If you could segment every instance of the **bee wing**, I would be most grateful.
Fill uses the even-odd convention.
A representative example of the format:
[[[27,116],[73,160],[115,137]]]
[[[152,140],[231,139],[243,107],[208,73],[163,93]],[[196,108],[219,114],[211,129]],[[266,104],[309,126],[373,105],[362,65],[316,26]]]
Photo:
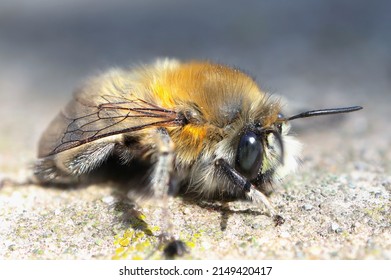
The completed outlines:
[[[40,141],[38,157],[45,157],[106,137],[139,130],[149,127],[156,126],[179,126],[180,122],[177,112],[163,108],[141,99],[131,96],[127,98],[121,96],[111,95],[102,95],[98,97],[99,98],[86,95],[77,95],[67,106],[53,121],[43,135]]]

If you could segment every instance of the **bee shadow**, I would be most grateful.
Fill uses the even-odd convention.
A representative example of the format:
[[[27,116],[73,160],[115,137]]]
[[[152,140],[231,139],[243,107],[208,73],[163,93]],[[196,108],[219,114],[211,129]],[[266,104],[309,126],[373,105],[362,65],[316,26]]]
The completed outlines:
[[[235,214],[249,215],[254,216],[267,215],[267,213],[262,211],[259,211],[248,208],[249,209],[238,210],[234,210],[229,207],[228,202],[230,202],[233,200],[228,200],[223,202],[215,200],[205,201],[199,201],[191,200],[187,197],[183,198],[186,203],[195,204],[201,208],[214,211],[220,213],[220,227],[221,231],[225,231],[227,229],[229,220],[230,217]]]
[[[147,235],[152,235],[147,223],[144,221],[142,213],[139,209],[136,202],[137,198],[150,197],[152,194],[149,183],[151,164],[140,161],[134,160],[128,164],[122,163],[118,157],[109,157],[103,164],[87,174],[80,176],[77,182],[69,183],[45,184],[44,187],[57,188],[65,191],[85,188],[92,185],[100,187],[105,187],[109,186],[112,190],[111,194],[115,202],[109,205],[117,212],[121,214],[114,219],[121,223],[124,228],[131,228],[143,231]],[[178,186],[178,189],[172,192],[178,197],[184,200],[184,202],[197,205],[199,207],[219,212],[221,216],[220,229],[224,232],[227,228],[230,216],[234,214],[244,214],[256,216],[261,215],[268,215],[264,212],[250,209],[240,210],[233,210],[229,208],[227,202],[233,201],[233,199],[228,199],[222,202],[220,198],[205,199],[201,200],[186,192],[186,186]]]
[[[111,157],[100,166],[88,174],[81,177],[78,187],[85,187],[93,184],[98,186],[105,187],[109,186],[112,190],[111,195],[114,199],[114,203],[110,205],[120,215],[115,218],[116,221],[121,223],[124,228],[132,228],[135,230],[141,230],[147,235],[152,236],[153,234],[149,228],[148,224],[144,220],[143,215],[136,201],[138,198],[151,197],[152,193],[148,182],[150,170],[150,165],[144,162],[135,160],[128,164],[125,164],[116,157]]]
[[[115,158],[110,158],[107,162],[84,178],[84,184],[101,184],[105,185],[109,184],[113,189],[112,195],[118,200],[116,207],[123,213],[119,219],[126,227],[130,226],[135,229],[143,230],[147,234],[151,234],[146,223],[140,218],[142,214],[137,209],[137,205],[134,200],[140,198],[148,198],[153,194],[149,187],[150,169],[151,165],[140,161],[133,161],[128,165],[123,164]],[[185,203],[197,205],[199,207],[208,209],[219,212],[221,217],[220,228],[223,232],[227,229],[230,216],[234,214],[243,214],[255,216],[264,215],[268,213],[248,208],[243,210],[233,210],[229,208],[228,203],[236,200],[228,197],[224,201],[220,198],[204,199],[201,200],[192,194],[187,192],[187,186],[181,186],[179,185],[174,187],[175,190],[170,190],[169,195],[175,196],[181,198]]]

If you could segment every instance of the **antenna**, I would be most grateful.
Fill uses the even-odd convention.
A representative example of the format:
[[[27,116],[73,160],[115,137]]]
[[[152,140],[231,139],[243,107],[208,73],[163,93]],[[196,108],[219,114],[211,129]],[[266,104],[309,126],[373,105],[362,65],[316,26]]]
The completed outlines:
[[[323,109],[308,111],[300,113],[296,115],[290,117],[286,119],[288,121],[301,118],[304,118],[316,116],[333,114],[346,113],[347,113],[363,109],[363,107],[359,106],[353,106],[351,107],[337,108],[327,109]]]

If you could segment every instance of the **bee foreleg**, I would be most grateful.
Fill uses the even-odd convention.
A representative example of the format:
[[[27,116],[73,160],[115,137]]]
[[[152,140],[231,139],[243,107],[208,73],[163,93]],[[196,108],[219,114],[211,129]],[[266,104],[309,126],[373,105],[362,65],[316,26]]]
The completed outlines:
[[[248,180],[237,171],[228,164],[225,160],[220,158],[215,161],[215,165],[229,178],[235,187],[239,188],[241,192],[243,192],[246,198],[256,203],[262,203],[267,209],[272,217],[276,219],[277,215],[275,210],[268,198],[260,191],[255,188]]]
[[[151,179],[151,187],[156,198],[162,201],[162,220],[163,226],[161,238],[162,242],[166,243],[166,247],[164,251],[167,257],[172,257],[176,255],[183,255],[186,251],[186,247],[183,242],[174,238],[172,234],[173,228],[171,221],[171,216],[168,210],[170,187],[174,187],[169,185],[175,181],[172,180],[174,168],[174,145],[166,129],[162,128],[158,128],[156,131],[156,155],[156,160]]]
[[[174,157],[174,145],[166,129],[162,128],[156,129],[156,140],[155,138],[156,148],[154,169],[151,178],[151,187],[153,191],[155,197],[160,198],[166,199],[169,191],[169,186],[173,171]]]

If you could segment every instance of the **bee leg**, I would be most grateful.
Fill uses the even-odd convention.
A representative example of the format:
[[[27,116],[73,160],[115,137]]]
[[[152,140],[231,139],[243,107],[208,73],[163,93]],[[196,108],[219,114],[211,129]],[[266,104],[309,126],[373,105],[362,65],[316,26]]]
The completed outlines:
[[[171,178],[172,178],[174,159],[174,145],[166,129],[162,128],[158,128],[156,132],[156,161],[152,175],[151,182],[151,186],[155,197],[160,198],[167,200]]]
[[[186,253],[189,252],[185,243],[179,240],[174,240],[170,242],[169,242],[165,248],[164,251],[165,256],[170,259],[175,257],[176,256],[182,256]]]
[[[57,167],[55,156],[50,156],[43,158],[39,159],[35,162],[33,170],[34,176],[34,181],[38,184],[44,184],[42,185],[51,184],[56,184],[63,185],[77,183],[77,178],[62,170]]]
[[[35,177],[39,183],[48,184],[46,183],[63,184],[67,184],[78,183],[80,175],[85,174],[99,166],[113,151],[115,143],[89,143],[91,144],[86,144],[75,149],[70,150],[54,155],[39,159],[34,166],[34,173]]]
[[[173,230],[173,226],[171,222],[171,216],[168,210],[169,198],[170,189],[175,189],[175,186],[169,186],[175,183],[173,179],[174,151],[174,145],[166,129],[162,128],[158,128],[156,131],[156,161],[152,175],[151,182],[151,186],[155,197],[160,199],[162,202],[162,219],[163,225],[162,234],[159,241],[166,244],[164,251],[164,254],[169,258],[182,255],[187,251],[185,243],[179,240],[176,240],[171,233]]]
[[[277,225],[283,224],[283,218],[277,214],[274,208],[271,203],[265,195],[254,187],[248,180],[237,171],[228,164],[225,160],[220,158],[215,161],[215,165],[230,179],[234,186],[240,189],[245,195],[245,197],[254,202],[264,204],[267,209]]]

